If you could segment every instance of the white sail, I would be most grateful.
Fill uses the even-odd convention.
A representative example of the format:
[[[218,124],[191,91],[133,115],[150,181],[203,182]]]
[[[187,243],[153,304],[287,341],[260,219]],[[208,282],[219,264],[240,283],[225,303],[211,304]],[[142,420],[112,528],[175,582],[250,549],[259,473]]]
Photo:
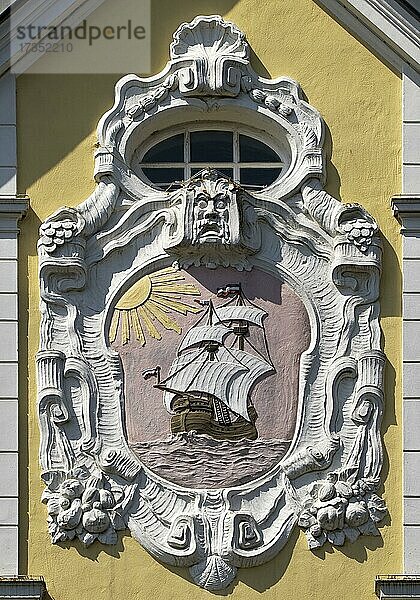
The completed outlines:
[[[217,351],[215,360],[210,360],[207,351],[201,349],[178,357],[172,365],[169,375],[160,385],[165,391],[164,398],[166,409],[170,412],[174,393],[202,392],[214,395],[222,401],[230,410],[250,421],[247,408],[249,392],[253,384],[262,376],[274,372],[273,367],[262,358],[237,349],[227,349],[221,346]]]
[[[220,323],[215,325],[206,325],[193,327],[187,332],[178,349],[178,353],[179,353],[201,342],[209,342],[213,341],[222,345],[226,336],[232,332],[232,329]]]
[[[215,307],[216,318],[223,322],[228,321],[238,321],[240,320],[249,322],[263,328],[263,318],[268,315],[264,310],[257,307],[246,305],[227,305],[220,307]]]

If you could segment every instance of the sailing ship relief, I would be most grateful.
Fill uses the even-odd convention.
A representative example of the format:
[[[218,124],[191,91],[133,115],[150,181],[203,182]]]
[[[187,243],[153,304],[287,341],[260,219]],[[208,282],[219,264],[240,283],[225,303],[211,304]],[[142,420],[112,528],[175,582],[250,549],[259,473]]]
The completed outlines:
[[[243,294],[240,283],[224,287],[217,292],[219,296],[231,296],[227,303],[216,309],[211,298],[206,302],[207,310],[193,327],[189,329],[179,345],[177,354],[166,377],[155,386],[164,391],[164,405],[171,415],[171,430],[173,434],[190,431],[207,434],[217,439],[239,440],[243,438],[254,439],[258,437],[256,426],[256,411],[250,400],[250,392],[260,379],[274,373],[275,369],[270,358],[265,335],[266,355],[261,354],[250,340],[252,326],[264,329],[264,323],[267,313],[250,302]],[[156,367],[156,375],[160,377],[160,368]],[[145,377],[150,376],[150,371],[145,371]]]
[[[304,305],[285,282],[256,270],[252,275],[227,268],[213,270],[191,267],[188,272],[167,268],[144,277],[132,286],[116,305],[116,315],[111,326],[113,346],[120,354],[124,368],[126,428],[129,445],[142,462],[158,474],[176,483],[211,488],[248,481],[268,470],[284,456],[292,439],[296,419],[300,355],[309,346],[309,323]]]

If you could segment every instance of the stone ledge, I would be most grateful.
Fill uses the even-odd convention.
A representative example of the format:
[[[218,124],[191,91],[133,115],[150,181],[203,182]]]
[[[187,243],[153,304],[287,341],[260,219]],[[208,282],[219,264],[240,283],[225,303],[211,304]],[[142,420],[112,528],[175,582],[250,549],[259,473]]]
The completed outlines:
[[[380,600],[404,600],[410,598],[420,598],[420,574],[418,575],[380,575],[376,577],[375,584],[375,593]]]
[[[416,194],[401,194],[403,195],[394,196],[391,200],[391,206],[395,217],[398,219],[402,226],[401,232],[407,234],[418,232],[420,232],[420,195]]]
[[[46,592],[46,587],[44,579],[40,577],[33,578],[25,576],[13,576],[9,577],[0,577],[0,600],[42,600]]]
[[[28,209],[29,203],[29,198],[24,195],[0,195],[0,217],[5,216],[14,217],[18,219],[22,218],[26,213]]]

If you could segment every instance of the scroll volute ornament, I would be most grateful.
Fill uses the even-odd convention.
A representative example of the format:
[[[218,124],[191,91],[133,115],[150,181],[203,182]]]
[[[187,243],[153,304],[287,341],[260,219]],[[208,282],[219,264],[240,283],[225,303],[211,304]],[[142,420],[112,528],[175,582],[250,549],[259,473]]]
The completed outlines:
[[[98,184],[92,195],[76,208],[60,208],[41,225],[39,245],[41,304],[40,348],[37,358],[42,476],[47,487],[42,498],[48,509],[48,525],[53,544],[77,538],[85,544],[116,544],[117,532],[126,528],[160,562],[189,568],[195,583],[209,590],[222,590],[234,580],[238,569],[260,565],[282,550],[295,526],[303,528],[311,549],[354,542],[360,535],[379,535],[378,525],[387,512],[378,492],[382,467],[381,422],[384,401],[383,384],[384,357],[380,345],[378,294],[382,252],[377,225],[361,206],[342,204],[324,190],[323,122],[318,112],[304,100],[298,83],[285,77],[272,80],[260,78],[249,65],[249,47],[242,32],[218,16],[200,16],[175,31],[169,64],[162,72],[146,80],[129,74],[117,83],[114,106],[99,121],[95,173]],[[239,115],[244,122],[253,117],[281,141],[288,162],[277,181],[254,193],[214,170],[206,169],[169,191],[154,189],[133,170],[133,155],[150,126],[180,120],[179,108],[186,120],[208,119],[209,111]],[[238,422],[235,407],[245,405],[242,416],[246,423],[255,400],[253,431],[259,435],[233,441],[183,429],[177,438],[157,438],[160,414],[169,433],[171,394],[187,403],[193,386],[195,405],[208,412],[219,402],[220,413],[234,426]],[[292,401],[286,410],[284,402],[289,374],[281,358],[294,350],[282,342],[296,325],[298,331],[308,328],[308,334],[291,361],[296,368],[296,387],[289,386]],[[133,426],[149,423],[150,437],[141,440],[143,456],[128,437],[128,401],[145,408]],[[265,410],[266,423],[280,423],[293,413],[294,427],[287,439],[260,435]],[[174,445],[181,448],[185,470],[176,459],[165,476],[148,467],[148,455],[157,463],[166,463]],[[165,390],[169,400],[164,406],[153,376],[176,380],[178,388]],[[204,391],[205,373],[211,373],[223,398]],[[241,380],[250,381],[246,397],[230,397]],[[206,487],[198,471],[193,484],[187,469],[206,468]],[[192,370],[190,356],[203,363]],[[180,349],[188,332],[190,346]],[[217,375],[222,361],[225,377]]]

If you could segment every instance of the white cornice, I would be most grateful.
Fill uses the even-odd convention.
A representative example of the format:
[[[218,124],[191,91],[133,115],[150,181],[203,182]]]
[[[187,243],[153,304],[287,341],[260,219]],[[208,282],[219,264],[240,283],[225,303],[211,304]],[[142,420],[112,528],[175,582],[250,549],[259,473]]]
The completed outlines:
[[[402,575],[380,575],[376,576],[375,587],[376,596],[381,600],[389,599],[388,600],[407,598],[411,598],[413,599],[420,598],[420,579],[418,575]]]
[[[407,234],[420,232],[420,195],[400,195],[398,196],[394,196],[391,201],[391,205],[394,215],[402,225],[401,232]]]
[[[0,196],[0,233],[9,233],[14,232],[15,234],[19,233],[18,223],[26,214],[29,207],[29,198],[24,195],[18,195],[14,196]]]
[[[419,22],[394,0],[318,0],[322,5],[337,18],[340,23],[348,28],[395,68],[402,72],[403,64],[408,63],[420,71],[420,51]],[[68,25],[75,26],[100,5],[103,0],[28,0],[13,12],[14,26],[37,23],[54,26],[62,22],[65,17]],[[9,68],[11,64],[20,59],[18,54],[10,55],[10,17],[0,24],[0,74]],[[31,59],[35,60],[35,54]]]
[[[41,600],[46,595],[46,585],[42,577],[15,576],[5,577],[0,578],[0,600],[5,600],[6,598],[9,600]]]
[[[418,20],[403,8],[394,0],[341,0],[352,10],[356,11],[358,16],[363,16],[372,28],[376,29],[379,36],[386,38],[390,45],[395,49],[397,53],[404,55],[409,62],[414,61],[418,68],[420,64],[420,41],[419,28],[420,24]]]
[[[345,26],[358,36],[384,59],[401,72],[405,62],[420,71],[420,48],[419,21],[394,0],[320,0],[318,1]]]
[[[91,14],[105,0],[28,0],[13,11],[13,20],[10,16],[0,24],[0,75],[17,62],[23,60],[26,68],[37,60],[37,53],[31,53],[33,56],[19,52],[11,42],[11,33],[16,31],[18,27],[26,27],[30,25],[39,25],[49,27],[59,26],[65,20],[68,26],[75,27]],[[46,30],[44,38],[48,35]]]
[[[0,216],[13,216],[19,219],[23,217],[26,213],[28,209],[29,203],[29,198],[23,194],[18,196],[0,196]]]

